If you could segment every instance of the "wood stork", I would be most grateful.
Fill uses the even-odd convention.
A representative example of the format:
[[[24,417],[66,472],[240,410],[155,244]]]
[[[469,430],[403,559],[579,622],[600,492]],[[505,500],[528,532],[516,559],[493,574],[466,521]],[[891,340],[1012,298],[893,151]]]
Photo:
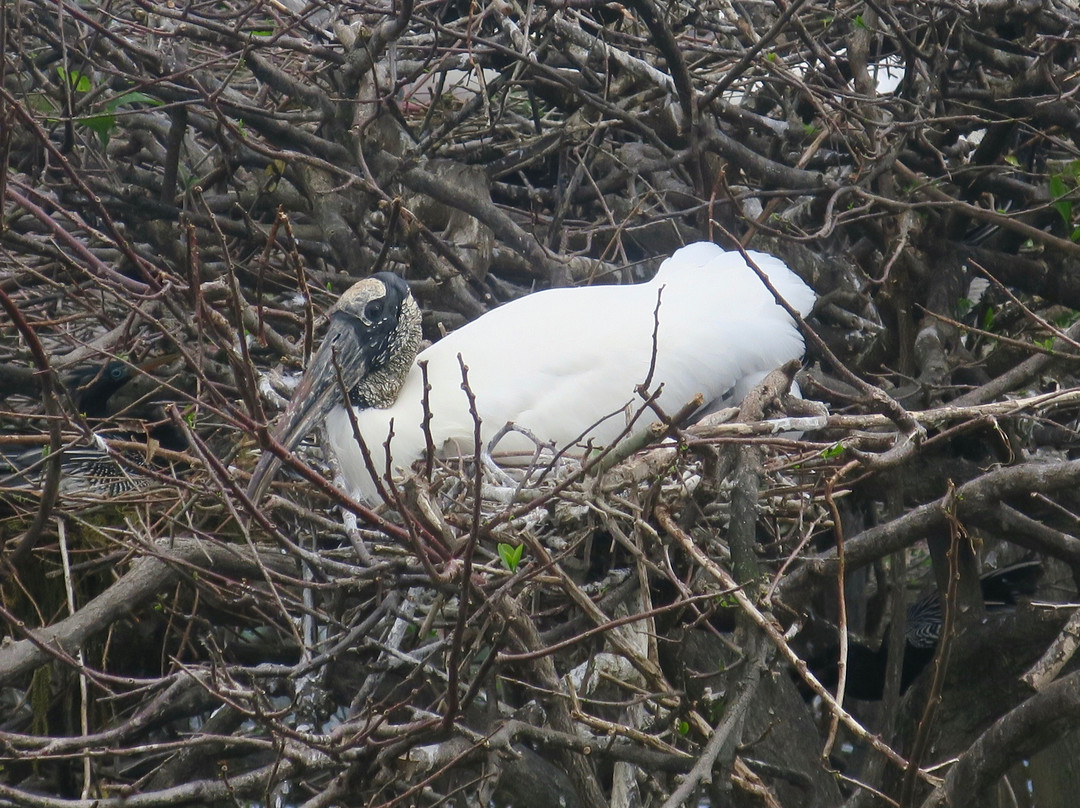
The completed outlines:
[[[537,292],[498,307],[448,335],[416,356],[420,340],[420,312],[404,280],[387,272],[377,274],[352,286],[332,308],[328,333],[300,383],[275,433],[290,452],[320,419],[352,494],[369,503],[377,498],[377,489],[356,440],[337,375],[339,369],[353,415],[380,477],[388,466],[384,445],[393,423],[391,469],[407,469],[425,453],[423,378],[416,360],[427,363],[431,439],[442,456],[466,456],[474,454],[474,423],[462,382],[461,362],[467,367],[485,444],[509,422],[560,448],[571,444],[601,446],[616,440],[642,402],[634,389],[645,382],[656,350],[652,385],[664,384],[657,403],[673,413],[699,393],[710,404],[728,396],[737,401],[771,370],[802,355],[805,347],[796,325],[738,253],[704,242],[685,246],[664,261],[653,280],[635,285],[562,288]],[[813,306],[815,293],[776,257],[756,252],[749,255],[788,303],[805,316]],[[267,451],[254,471],[248,492],[257,502],[280,462]],[[535,442],[522,433],[510,432],[499,442],[499,452],[535,453]],[[643,418],[634,429],[640,433],[652,419]]]

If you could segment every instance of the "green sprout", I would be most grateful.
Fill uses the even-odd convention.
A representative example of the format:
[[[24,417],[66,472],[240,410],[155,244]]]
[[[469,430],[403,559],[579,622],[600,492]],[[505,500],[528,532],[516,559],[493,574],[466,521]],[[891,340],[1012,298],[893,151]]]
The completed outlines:
[[[499,543],[497,547],[499,555],[506,566],[511,572],[515,572],[521,560],[523,551],[523,545],[519,545],[515,546],[507,543]]]

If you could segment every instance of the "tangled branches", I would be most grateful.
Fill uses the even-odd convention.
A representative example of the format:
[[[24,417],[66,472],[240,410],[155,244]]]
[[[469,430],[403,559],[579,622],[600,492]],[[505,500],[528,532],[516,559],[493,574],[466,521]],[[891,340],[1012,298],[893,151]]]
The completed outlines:
[[[986,614],[977,571],[1033,556],[1045,562],[1041,597],[1066,601],[1080,565],[1075,425],[1080,256],[1078,12],[1065,0],[835,3],[496,3],[114,2],[0,3],[0,392],[1,406],[0,800],[23,806],[214,804],[242,800],[297,804],[836,805],[843,801],[974,805],[1012,763],[1076,726],[1075,675],[1048,658],[1020,683],[1066,619],[1059,608]],[[517,488],[453,463],[422,470],[377,514],[348,501],[314,446],[260,508],[243,496],[247,475],[334,298],[358,277],[386,268],[405,276],[422,304],[429,339],[535,287],[640,280],[672,248],[703,237],[779,253],[819,292],[802,392],[830,406],[775,410],[776,390],[711,423],[661,425],[662,443],[584,470],[566,465]],[[941,662],[902,694],[905,604],[932,579],[931,566],[946,596]],[[851,632],[881,646],[877,711],[830,695],[868,672],[839,664]],[[867,758],[839,759],[841,784],[820,765],[839,731]],[[823,698],[821,734],[802,696]],[[931,767],[959,754],[951,772]]]

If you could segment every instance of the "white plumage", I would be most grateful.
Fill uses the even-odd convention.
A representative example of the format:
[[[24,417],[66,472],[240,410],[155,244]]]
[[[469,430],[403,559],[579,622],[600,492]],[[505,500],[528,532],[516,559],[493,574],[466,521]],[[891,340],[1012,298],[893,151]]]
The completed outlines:
[[[671,414],[700,393],[709,405],[728,395],[737,401],[769,371],[803,354],[804,346],[797,327],[737,252],[726,252],[709,242],[684,246],[662,264],[653,280],[638,285],[565,288],[538,292],[503,305],[441,339],[417,357],[428,364],[431,433],[436,450],[445,455],[472,455],[474,426],[462,381],[458,354],[468,369],[469,386],[475,396],[485,444],[509,422],[529,430],[534,436],[562,448],[586,432],[594,447],[609,444],[623,432],[629,416],[643,404],[635,388],[646,380],[653,351],[654,312],[660,299],[653,388],[663,382],[659,404]],[[412,363],[396,396],[384,407],[352,407],[359,427],[379,473],[387,467],[383,445],[393,420],[392,465],[396,473],[423,456],[423,383],[418,365]],[[339,394],[321,408],[342,472],[354,494],[371,502],[378,493],[354,438],[349,418]],[[788,303],[805,316],[813,306],[815,293],[777,258],[753,251],[750,256]],[[522,434],[511,432],[500,441],[497,452],[521,452],[531,458],[536,445]],[[301,438],[285,421],[281,442],[293,445]],[[643,417],[634,431],[646,428],[653,417]],[[342,309],[351,289],[337,306]]]

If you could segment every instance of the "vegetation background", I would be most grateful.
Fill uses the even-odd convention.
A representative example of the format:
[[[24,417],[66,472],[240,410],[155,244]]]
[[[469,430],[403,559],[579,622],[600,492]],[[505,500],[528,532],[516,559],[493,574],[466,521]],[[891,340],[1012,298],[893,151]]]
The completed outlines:
[[[1077,355],[1080,351],[1080,12],[1069,0],[640,0],[313,2],[302,0],[0,0],[0,449],[37,465],[0,483],[0,803],[35,808],[204,805],[825,806],[1065,806],[1075,804],[1080,680],[1069,664],[1078,630],[1069,607],[1080,571]],[[793,406],[803,437],[776,437],[774,394],[762,394],[722,425],[665,428],[665,446],[510,494],[449,466],[423,471],[379,521],[329,486],[286,474],[258,509],[242,493],[258,447],[318,335],[323,311],[356,279],[380,268],[404,274],[423,306],[430,339],[534,288],[640,280],[678,246],[701,238],[778,253],[819,292],[800,386],[813,405]],[[941,586],[937,659],[901,694],[907,604]],[[1006,611],[984,608],[978,573],[1033,559],[1043,562],[1040,588]],[[852,695],[875,679],[885,698],[832,700],[801,661],[834,686],[841,644],[850,646]],[[103,485],[77,486],[88,448],[114,472]],[[115,367],[125,383],[110,395],[91,392]],[[300,456],[327,475],[314,444]]]

